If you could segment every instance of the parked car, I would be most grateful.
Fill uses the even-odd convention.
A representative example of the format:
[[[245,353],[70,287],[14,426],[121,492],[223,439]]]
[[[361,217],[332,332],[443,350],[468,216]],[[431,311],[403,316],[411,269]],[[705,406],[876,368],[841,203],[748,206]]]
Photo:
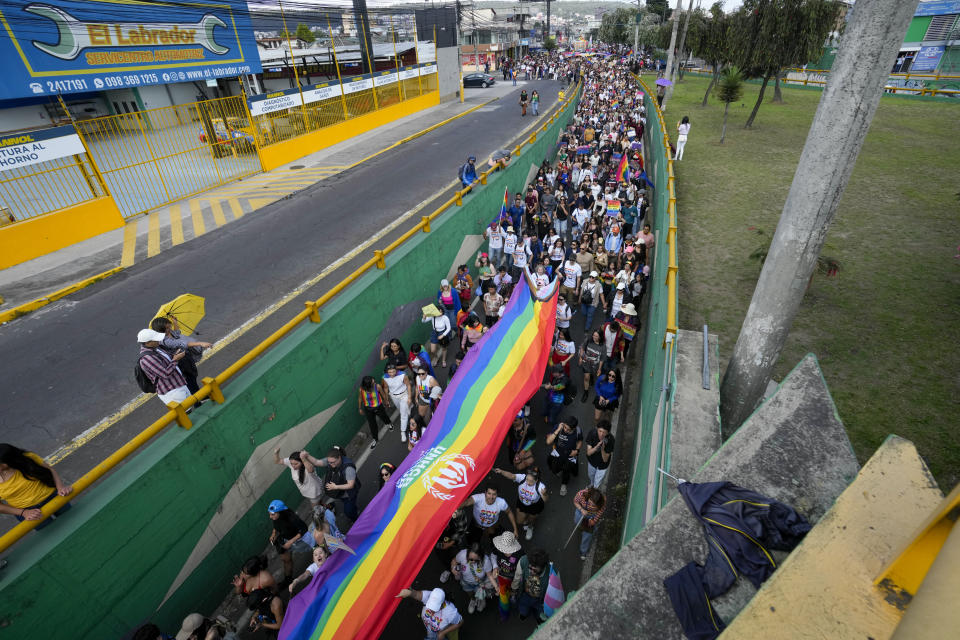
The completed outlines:
[[[472,73],[463,76],[463,87],[481,87],[485,88],[496,83],[494,76],[484,73]]]

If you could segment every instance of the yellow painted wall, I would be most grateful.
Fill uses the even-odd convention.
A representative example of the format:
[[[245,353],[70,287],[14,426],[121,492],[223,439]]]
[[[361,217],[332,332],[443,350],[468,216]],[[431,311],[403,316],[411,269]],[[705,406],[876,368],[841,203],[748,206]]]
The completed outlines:
[[[269,171],[319,150],[323,149],[401,118],[439,104],[439,92],[432,92],[325,128],[302,135],[290,140],[269,145],[259,151],[264,172]]]
[[[0,270],[49,253],[123,226],[124,220],[112,197],[99,197],[70,207],[12,224],[0,227]]]

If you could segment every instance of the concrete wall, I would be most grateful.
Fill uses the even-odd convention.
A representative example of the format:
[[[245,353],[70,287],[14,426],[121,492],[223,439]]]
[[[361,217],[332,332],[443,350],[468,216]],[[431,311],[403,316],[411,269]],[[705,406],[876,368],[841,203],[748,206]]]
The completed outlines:
[[[5,131],[14,131],[24,129],[47,127],[52,125],[43,104],[32,105],[10,108],[0,110],[0,130]]]
[[[459,56],[458,47],[437,48],[439,83],[440,102],[444,102],[458,98],[458,93],[460,89]]]
[[[400,337],[408,341],[426,338],[418,319],[420,306],[435,296],[435,283],[450,272],[468,235],[476,235],[498,209],[505,184],[515,191],[525,178],[528,167],[554,155],[557,137],[571,110],[522,152],[508,168],[433,223],[431,233],[417,235],[387,259],[387,269],[366,274],[321,311],[322,323],[303,325],[227,385],[225,405],[206,404],[192,414],[196,422],[191,430],[171,427],[128,463],[74,503],[74,510],[41,533],[32,534],[15,547],[0,578],[0,636],[15,638],[36,637],[36,622],[42,619],[45,638],[117,638],[147,620],[175,630],[189,611],[213,611],[245,558],[262,550],[270,530],[265,508],[272,498],[295,502],[300,498],[284,469],[271,463],[274,446],[286,450],[307,446],[320,453],[333,443],[346,443],[361,425],[354,406],[357,380],[380,367],[372,349],[406,326]]]

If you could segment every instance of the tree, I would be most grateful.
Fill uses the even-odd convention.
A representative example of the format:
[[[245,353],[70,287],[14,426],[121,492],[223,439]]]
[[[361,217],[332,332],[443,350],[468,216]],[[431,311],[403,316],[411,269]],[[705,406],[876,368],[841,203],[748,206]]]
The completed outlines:
[[[723,11],[723,6],[721,2],[716,2],[711,6],[709,17],[702,22],[695,21],[690,25],[694,32],[694,40],[691,44],[691,48],[696,56],[704,59],[713,69],[712,77],[703,99],[702,106],[706,106],[710,94],[718,78],[723,66],[731,61],[731,52],[729,44],[728,32],[730,24],[729,18]]]
[[[834,0],[745,0],[744,4],[731,18],[730,34],[733,59],[747,77],[763,78],[757,101],[745,124],[745,128],[751,127],[762,102],[769,79],[777,77],[787,67],[805,63],[819,51],[831,30],[835,27],[840,9],[839,3]]]
[[[309,26],[304,23],[298,23],[294,37],[304,42],[309,44],[314,42],[316,38],[310,29]]]
[[[741,98],[743,90],[743,79],[741,74],[736,66],[728,66],[720,75],[715,90],[717,99],[725,103],[722,129],[720,143],[723,144],[725,136],[729,106],[730,103],[737,101]]]
[[[556,37],[550,36],[544,39],[543,47],[549,52],[554,50],[557,46]]]
[[[614,11],[605,13],[602,18],[600,26],[598,30],[598,36],[601,41],[607,44],[615,44],[632,45],[633,41],[633,26],[635,22],[636,10],[632,8],[619,8]]]
[[[649,12],[660,16],[663,21],[667,20],[671,17],[672,11],[669,7],[669,4],[667,0],[647,0],[646,5],[646,10]]]

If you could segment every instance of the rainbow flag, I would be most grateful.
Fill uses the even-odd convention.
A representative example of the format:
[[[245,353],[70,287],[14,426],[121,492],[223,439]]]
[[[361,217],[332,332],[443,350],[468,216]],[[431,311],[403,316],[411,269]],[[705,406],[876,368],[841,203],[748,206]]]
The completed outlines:
[[[423,438],[359,516],[344,541],[357,555],[336,550],[315,574],[309,585],[290,601],[279,635],[279,640],[378,639],[399,602],[395,594],[412,583],[455,509],[466,499],[489,472],[513,419],[539,388],[551,350],[556,314],[558,280],[554,280],[539,300],[534,298],[525,279],[519,280],[501,318],[468,353],[446,390]]]
[[[629,163],[627,156],[627,154],[623,154],[622,158],[620,160],[618,168],[616,174],[616,178],[618,182],[625,181],[629,181],[630,178]]]
[[[490,226],[492,226],[497,222],[499,222],[505,219],[510,219],[508,211],[510,205],[509,194],[509,189],[505,187],[505,191],[500,211],[497,217],[492,221]]]
[[[580,155],[584,155],[589,154],[590,150],[590,145],[581,145],[577,147],[577,154]]]

